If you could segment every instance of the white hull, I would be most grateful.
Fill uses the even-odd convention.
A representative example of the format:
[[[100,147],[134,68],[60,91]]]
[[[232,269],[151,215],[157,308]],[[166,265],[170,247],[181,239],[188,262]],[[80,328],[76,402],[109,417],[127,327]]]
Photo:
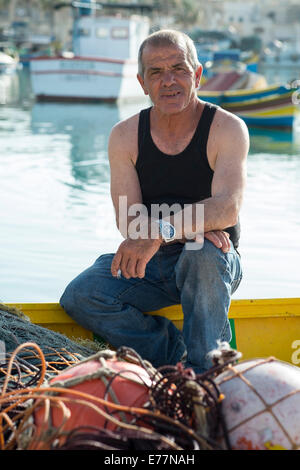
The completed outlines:
[[[0,63],[0,75],[12,75],[16,73],[18,69],[18,63],[7,65],[9,64],[6,64]]]
[[[15,73],[18,69],[19,64],[18,60],[12,57],[11,56],[0,51],[0,75],[11,75]]]
[[[35,95],[38,100],[74,101],[76,100],[91,101],[113,101],[139,99],[144,97],[143,91],[137,79],[137,62],[132,60],[122,60],[106,58],[99,58],[77,57],[70,58],[58,57],[40,57],[30,61],[32,88]]]

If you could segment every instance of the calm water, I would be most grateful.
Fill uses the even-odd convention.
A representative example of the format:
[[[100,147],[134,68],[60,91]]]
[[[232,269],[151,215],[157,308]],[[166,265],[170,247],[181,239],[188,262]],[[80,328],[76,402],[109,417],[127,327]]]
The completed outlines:
[[[9,85],[2,85],[0,116],[1,171],[0,204],[1,227],[0,234],[0,302],[57,302],[67,283],[81,271],[90,265],[100,254],[115,251],[122,239],[115,226],[113,209],[109,191],[109,168],[107,154],[107,140],[111,127],[118,121],[138,111],[142,107],[138,105],[120,107],[96,104],[46,104],[34,103],[31,99],[28,73],[22,72],[19,77],[20,84],[14,82],[11,94]],[[298,122],[293,133],[277,132],[261,132],[251,133],[251,149],[248,162],[248,186],[241,215],[242,233],[240,248],[244,266],[244,279],[234,298],[300,297],[300,126]],[[292,70],[290,78],[296,78]],[[4,93],[9,103],[5,103]]]

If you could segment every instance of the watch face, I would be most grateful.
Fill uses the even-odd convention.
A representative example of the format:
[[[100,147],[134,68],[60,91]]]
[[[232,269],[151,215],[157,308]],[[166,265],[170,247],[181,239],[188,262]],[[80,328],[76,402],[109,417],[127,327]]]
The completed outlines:
[[[161,222],[160,224],[161,234],[164,240],[165,239],[172,239],[175,235],[175,230],[173,226],[169,223],[165,221]]]

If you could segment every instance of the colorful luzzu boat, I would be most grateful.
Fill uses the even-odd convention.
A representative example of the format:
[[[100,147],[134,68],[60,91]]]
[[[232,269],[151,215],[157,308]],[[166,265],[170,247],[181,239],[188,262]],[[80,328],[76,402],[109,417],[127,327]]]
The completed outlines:
[[[213,86],[209,87],[205,86],[198,91],[198,97],[203,100],[216,104],[238,116],[245,121],[247,125],[252,126],[276,128],[289,128],[293,127],[295,117],[299,111],[299,102],[297,89],[287,85],[276,85],[260,88],[239,89],[213,90]]]

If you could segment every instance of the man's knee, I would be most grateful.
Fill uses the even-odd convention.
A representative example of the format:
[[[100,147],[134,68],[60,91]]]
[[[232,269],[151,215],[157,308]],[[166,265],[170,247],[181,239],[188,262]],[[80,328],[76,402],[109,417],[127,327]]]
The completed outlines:
[[[181,254],[185,262],[191,263],[193,266],[198,265],[202,267],[206,266],[219,266],[217,265],[223,266],[226,262],[226,257],[222,250],[216,247],[213,243],[208,240],[204,239],[203,245],[198,249],[190,249],[187,245]]]
[[[118,302],[114,297],[114,290],[113,285],[115,281],[111,274],[110,269],[112,257],[114,255],[103,255],[97,259],[95,263],[72,280],[66,288],[60,299],[60,305],[64,308],[66,312],[71,314],[79,311],[83,312],[92,309],[96,306],[99,313],[103,310],[105,311],[107,306],[113,306]]]
[[[92,266],[84,271],[72,280],[67,286],[59,301],[61,306],[65,309],[67,313],[74,311],[74,309],[82,308],[85,302],[86,302],[95,295],[95,288],[98,284],[96,279],[94,266]]]
[[[176,280],[177,286],[180,290],[185,286],[194,286],[194,289],[198,289],[200,285],[209,293],[209,290],[223,287],[224,283],[231,281],[230,273],[228,267],[228,262],[225,255],[222,250],[216,247],[210,241],[205,240],[202,248],[198,250],[192,250],[184,249],[179,259],[175,269],[176,273]]]
[[[68,284],[63,293],[59,301],[60,304],[64,309],[67,313],[69,313],[73,312],[77,305],[77,309],[78,307],[78,292],[82,295],[85,290],[81,287],[86,283],[82,282],[83,278],[82,276],[78,277],[73,280]]]

